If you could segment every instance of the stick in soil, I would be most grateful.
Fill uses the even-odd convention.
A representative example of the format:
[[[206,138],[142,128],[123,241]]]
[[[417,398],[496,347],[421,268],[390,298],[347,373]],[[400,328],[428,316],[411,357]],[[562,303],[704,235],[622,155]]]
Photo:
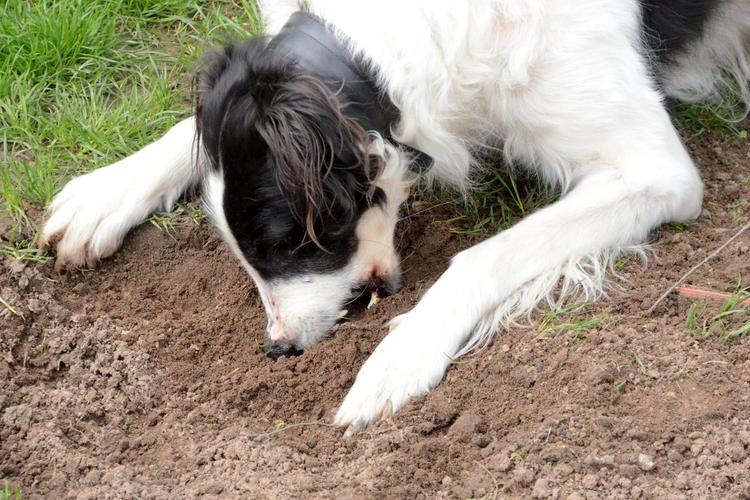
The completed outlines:
[[[273,431],[268,432],[264,433],[256,434],[249,436],[250,439],[260,439],[267,438],[290,429],[307,426],[314,426],[335,427],[335,424],[327,423],[319,420],[319,421],[308,422],[304,422],[287,425]]]
[[[707,262],[715,257],[735,240],[744,232],[750,228],[750,221],[742,227],[730,238],[719,247],[692,268],[676,281],[665,293],[660,296],[648,310],[648,314],[653,314],[657,306],[668,296],[686,279],[701,267]]]
[[[689,287],[679,287],[675,289],[679,295],[694,298],[705,298],[721,300],[726,300],[731,298],[734,296],[729,293],[710,290],[704,290],[699,288]],[[745,299],[739,304],[750,305],[750,299]]]

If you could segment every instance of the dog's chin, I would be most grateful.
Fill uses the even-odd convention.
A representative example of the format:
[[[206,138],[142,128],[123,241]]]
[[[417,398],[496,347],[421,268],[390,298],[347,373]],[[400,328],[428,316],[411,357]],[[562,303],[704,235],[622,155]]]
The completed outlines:
[[[283,339],[274,341],[267,337],[265,341],[265,351],[268,356],[275,360],[281,357],[298,356],[307,348],[320,342],[331,336],[341,324],[357,320],[361,318],[383,298],[393,293],[397,285],[382,283],[374,284],[370,283],[366,286],[360,286],[352,290],[349,297],[346,301],[342,301],[340,306],[328,308],[324,311],[320,310],[315,314],[309,314],[301,329],[295,332],[288,332],[288,337]]]

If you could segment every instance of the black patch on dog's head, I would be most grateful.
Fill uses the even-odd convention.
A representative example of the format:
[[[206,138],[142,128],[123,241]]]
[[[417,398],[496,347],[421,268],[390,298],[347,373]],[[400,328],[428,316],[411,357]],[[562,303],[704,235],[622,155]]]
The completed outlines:
[[[643,30],[650,48],[660,62],[667,61],[683,50],[692,42],[700,38],[707,23],[723,0],[641,0]]]
[[[209,169],[222,171],[225,185],[223,207],[230,228],[247,260],[266,279],[309,272],[325,272],[343,267],[356,249],[355,225],[365,209],[384,200],[384,192],[374,188],[373,182],[382,169],[382,158],[367,154],[368,134],[357,122],[345,115],[346,96],[337,93],[318,77],[298,70],[295,65],[266,49],[267,38],[254,38],[208,57],[205,71],[198,75],[199,94],[196,114],[198,139],[209,160]]]

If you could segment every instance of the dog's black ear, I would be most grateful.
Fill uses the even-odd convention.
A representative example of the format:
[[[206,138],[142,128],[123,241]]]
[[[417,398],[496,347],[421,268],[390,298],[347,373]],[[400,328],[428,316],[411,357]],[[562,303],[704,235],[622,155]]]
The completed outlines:
[[[275,164],[277,181],[287,195],[293,212],[305,226],[310,239],[322,247],[316,234],[321,218],[333,227],[349,225],[358,215],[364,205],[371,203],[375,192],[374,181],[382,169],[382,158],[368,153],[370,139],[366,131],[354,120],[342,112],[343,103],[320,79],[312,75],[291,71],[278,81],[261,87],[255,95],[261,110],[255,127],[268,147]]]
[[[254,97],[248,90],[255,79],[255,67],[260,61],[268,41],[267,37],[253,37],[239,44],[226,45],[222,50],[208,54],[201,63],[193,83],[195,99],[197,136],[200,146],[208,153],[211,167],[218,168],[220,164],[220,152],[224,145],[236,146],[244,144],[253,145],[248,135],[254,132],[253,122],[257,119],[257,108]],[[245,123],[237,123],[238,119]],[[238,136],[238,141],[232,135]]]
[[[304,228],[309,240],[324,249],[319,236],[323,232],[329,238],[349,229],[363,208],[379,200],[382,193],[374,188],[374,181],[382,169],[383,159],[368,153],[370,138],[365,130],[352,118],[345,115],[342,110],[346,104],[318,77],[298,70],[293,63],[266,49],[268,39],[254,38],[238,45],[230,46],[208,58],[198,78],[198,99],[196,111],[198,138],[214,168],[243,173],[233,178],[247,177],[247,168],[269,169],[293,216]]]

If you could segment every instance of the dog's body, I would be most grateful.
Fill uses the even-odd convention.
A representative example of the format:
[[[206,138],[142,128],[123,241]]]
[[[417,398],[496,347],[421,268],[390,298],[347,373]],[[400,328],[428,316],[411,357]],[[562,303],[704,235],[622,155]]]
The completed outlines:
[[[408,167],[412,156],[399,143],[426,153],[433,161],[429,178],[468,190],[476,153],[488,147],[502,148],[506,157],[564,193],[559,201],[529,216],[515,226],[455,256],[449,268],[414,309],[392,321],[393,329],[364,365],[337,415],[337,423],[361,426],[437,385],[453,358],[488,341],[499,325],[532,311],[540,302],[575,292],[590,300],[601,293],[605,271],[617,255],[642,243],[653,228],[666,222],[694,219],[701,211],[702,183],[664,107],[664,95],[691,101],[716,96],[730,74],[745,98],[750,70],[750,3],[740,0],[685,2],[614,0],[517,0],[378,2],[311,0],[304,7],[314,18],[324,20],[342,45],[370,71],[374,82],[400,113],[388,137],[357,126],[362,122],[349,119],[345,88],[339,94],[316,75],[267,55],[266,42],[254,42],[223,54],[205,79],[197,118],[185,119],[158,141],[118,163],[71,181],[55,199],[42,238],[57,245],[59,266],[91,265],[116,251],[128,230],[155,210],[168,209],[186,188],[201,182],[209,216],[257,284],[269,318],[268,338],[281,350],[300,349],[325,336],[354,288],[367,285],[394,290],[400,277],[392,233],[414,175]],[[269,35],[277,34],[300,5],[297,0],[270,0],[261,6]],[[310,181],[298,166],[311,163],[324,169]],[[202,149],[193,154],[197,127]],[[368,165],[373,157],[378,165],[371,176]]]

